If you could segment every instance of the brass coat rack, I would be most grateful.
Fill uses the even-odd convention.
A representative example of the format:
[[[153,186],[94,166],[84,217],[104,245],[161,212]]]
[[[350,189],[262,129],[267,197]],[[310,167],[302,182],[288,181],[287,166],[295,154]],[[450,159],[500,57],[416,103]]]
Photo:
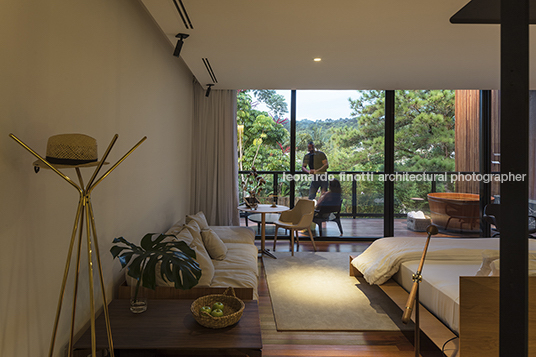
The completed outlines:
[[[78,243],[73,301],[71,320],[68,357],[72,357],[74,341],[74,328],[80,267],[81,248],[84,229],[84,218],[86,223],[87,252],[89,280],[90,313],[92,357],[96,357],[95,309],[93,270],[93,255],[92,246],[94,247],[101,287],[103,301],[103,305],[109,349],[112,357],[114,356],[113,345],[102,270],[94,215],[91,203],[91,194],[94,188],[115,169],[136,149],[148,138],[144,137],[117,162],[100,177],[96,178],[118,137],[117,133],[113,138],[87,185],[84,184],[79,167],[75,167],[79,181],[79,185],[65,175],[14,135],[8,135],[39,160],[71,185],[78,191],[80,196],[71,237],[57,308],[48,357],[53,357],[54,348],[66,284],[69,273],[75,240],[78,231]]]

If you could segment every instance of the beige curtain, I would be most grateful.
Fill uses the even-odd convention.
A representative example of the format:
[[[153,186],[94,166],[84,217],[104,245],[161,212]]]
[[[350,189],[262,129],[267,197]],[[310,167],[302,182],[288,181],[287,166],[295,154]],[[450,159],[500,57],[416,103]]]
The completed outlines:
[[[191,205],[191,212],[203,211],[210,225],[239,225],[238,204],[238,173],[236,107],[236,90],[212,90],[209,97],[205,97],[205,91],[198,83],[194,83],[194,94],[192,164]]]

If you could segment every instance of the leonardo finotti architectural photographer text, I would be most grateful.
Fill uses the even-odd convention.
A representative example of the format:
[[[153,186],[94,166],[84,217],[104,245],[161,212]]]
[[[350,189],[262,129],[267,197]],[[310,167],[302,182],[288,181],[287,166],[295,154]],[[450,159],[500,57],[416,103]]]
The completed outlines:
[[[505,174],[463,174],[433,173],[421,173],[413,174],[407,173],[385,174],[362,173],[358,174],[349,174],[343,172],[337,175],[325,173],[316,175],[291,174],[283,173],[283,179],[287,181],[312,181],[316,179],[329,180],[337,178],[341,181],[378,181],[382,182],[389,181],[405,181],[420,182],[435,181],[455,183],[456,182],[470,182],[474,181],[487,183],[494,182],[524,181],[526,178],[526,174],[515,174],[511,173]]]

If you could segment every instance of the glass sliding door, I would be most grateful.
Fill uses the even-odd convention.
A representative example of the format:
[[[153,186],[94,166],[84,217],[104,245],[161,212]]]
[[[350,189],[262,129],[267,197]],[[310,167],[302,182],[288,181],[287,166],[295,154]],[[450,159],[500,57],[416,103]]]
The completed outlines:
[[[395,95],[395,170],[397,177],[395,184],[395,235],[416,235],[406,227],[406,217],[408,213],[417,217],[431,218],[432,222],[440,228],[440,234],[447,236],[465,236],[472,237],[479,236],[479,199],[478,192],[479,182],[458,180],[457,172],[478,172],[479,140],[478,99],[470,97],[475,93],[462,93],[468,97],[463,100],[457,90],[396,90]]]
[[[257,181],[247,180],[247,175],[254,167],[259,176],[265,180],[257,197],[260,203],[271,203],[275,201],[279,204],[289,206],[289,183],[284,180],[284,174],[290,170],[290,122],[289,118],[290,96],[290,91],[260,90],[239,90],[237,94],[237,142],[239,173],[239,198],[241,203],[246,198],[256,185]],[[245,213],[241,213],[241,225],[249,225],[251,222]]]
[[[311,191],[313,176],[302,172],[302,167],[311,168],[306,155],[311,148],[309,143],[313,142],[315,150],[324,152],[329,166],[323,178],[329,181],[336,179],[340,182],[342,196],[341,219],[344,238],[378,238],[383,236],[383,183],[379,174],[383,168],[384,108],[384,91],[362,91],[348,90],[344,91],[326,90],[298,90],[296,94],[296,172],[295,195],[296,199],[310,197],[318,200],[321,196],[321,189]],[[340,237],[340,232],[336,223],[327,221],[323,226],[323,236],[332,237]],[[318,226],[315,233],[320,234]]]

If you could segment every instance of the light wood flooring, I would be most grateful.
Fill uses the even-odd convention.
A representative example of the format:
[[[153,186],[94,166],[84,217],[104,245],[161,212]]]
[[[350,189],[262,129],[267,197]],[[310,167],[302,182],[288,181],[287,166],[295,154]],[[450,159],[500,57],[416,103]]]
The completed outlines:
[[[263,343],[263,357],[282,356],[328,356],[332,357],[353,356],[409,357],[414,356],[413,345],[401,332],[313,332],[277,331],[267,284],[261,259],[259,259],[260,270],[259,295],[259,305]],[[318,251],[347,252],[361,252],[371,243],[363,241],[350,243],[322,242],[316,242]],[[312,245],[308,239],[304,238],[300,240],[300,251],[312,251]],[[289,241],[278,241],[276,251],[289,251]],[[266,247],[272,249],[273,240],[266,240]],[[272,259],[268,256],[262,259]],[[260,242],[256,243],[260,246]]]

